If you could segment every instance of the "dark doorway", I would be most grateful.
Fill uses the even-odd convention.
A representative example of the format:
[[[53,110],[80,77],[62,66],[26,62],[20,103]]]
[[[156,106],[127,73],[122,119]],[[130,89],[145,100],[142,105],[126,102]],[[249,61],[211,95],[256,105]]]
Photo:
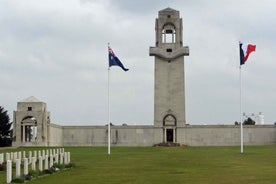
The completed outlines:
[[[174,133],[173,129],[166,129],[166,132],[167,142],[173,142],[174,134]]]

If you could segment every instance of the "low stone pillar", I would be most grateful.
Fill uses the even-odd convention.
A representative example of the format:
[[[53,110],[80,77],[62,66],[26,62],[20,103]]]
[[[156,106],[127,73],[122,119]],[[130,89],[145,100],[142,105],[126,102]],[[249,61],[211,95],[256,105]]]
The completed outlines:
[[[16,178],[20,177],[21,175],[20,170],[21,172],[21,159],[17,159],[15,160],[16,166],[16,175],[15,173]]]
[[[28,174],[28,158],[23,158],[24,162],[24,169],[23,174],[26,175]]]
[[[0,163],[1,165],[4,161],[4,156],[2,152],[0,155]]]
[[[43,160],[41,156],[40,156],[38,160],[39,160],[39,171],[43,171]]]
[[[49,167],[51,168],[53,165],[53,155],[50,155],[50,163]]]
[[[12,179],[12,161],[11,160],[7,160],[6,173],[6,183],[11,183]]]
[[[48,164],[49,166],[48,161],[48,155],[45,155],[44,158],[45,163],[44,164],[44,169],[47,170],[48,170]]]
[[[36,157],[32,157],[32,170],[35,171],[36,169],[36,159],[37,161]]]
[[[10,155],[10,153],[6,153],[6,161],[11,160]]]

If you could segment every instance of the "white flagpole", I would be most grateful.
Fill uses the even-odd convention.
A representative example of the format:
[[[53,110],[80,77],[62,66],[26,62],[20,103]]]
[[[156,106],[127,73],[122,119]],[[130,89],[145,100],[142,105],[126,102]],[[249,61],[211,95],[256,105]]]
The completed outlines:
[[[110,68],[108,64],[108,155],[110,155],[110,139],[111,135],[110,122]],[[109,48],[109,44],[108,42],[108,46]],[[109,57],[108,55],[108,59],[109,61]]]
[[[240,130],[241,134],[240,132],[241,136],[241,153],[243,153],[243,120],[242,105],[242,79],[241,64],[239,68],[240,70]]]

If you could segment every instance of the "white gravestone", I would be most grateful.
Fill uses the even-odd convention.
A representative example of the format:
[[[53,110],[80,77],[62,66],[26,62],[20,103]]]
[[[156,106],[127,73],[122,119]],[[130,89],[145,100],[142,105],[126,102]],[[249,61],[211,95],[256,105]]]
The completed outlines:
[[[11,160],[7,160],[6,172],[7,172],[6,178],[6,182],[9,183],[11,183],[12,179],[12,161]]]
[[[0,163],[1,165],[4,161],[4,156],[2,152],[0,155]]]
[[[20,159],[22,159],[22,155],[21,151],[19,152],[18,153],[18,159],[22,160]]]
[[[55,163],[57,163],[58,165],[59,161],[59,155],[57,153],[55,156]]]
[[[35,171],[36,169],[36,157],[32,157],[32,170]]]
[[[15,173],[16,178],[20,177],[21,173],[20,175],[21,167],[21,159],[16,159],[15,163],[16,161],[16,175]]]
[[[50,163],[49,167],[51,168],[53,165],[53,155],[50,155]]]
[[[48,170],[48,155],[45,155],[44,160],[45,161],[44,168],[46,170]]]
[[[63,154],[60,154],[60,164],[63,164]]]
[[[10,155],[10,153],[6,153],[6,161],[11,160]]]
[[[23,158],[24,162],[24,170],[23,174],[26,175],[28,174],[28,158]]]
[[[39,171],[43,171],[43,160],[41,156],[39,158]]]
[[[68,152],[68,163],[71,163],[70,158],[70,152]]]

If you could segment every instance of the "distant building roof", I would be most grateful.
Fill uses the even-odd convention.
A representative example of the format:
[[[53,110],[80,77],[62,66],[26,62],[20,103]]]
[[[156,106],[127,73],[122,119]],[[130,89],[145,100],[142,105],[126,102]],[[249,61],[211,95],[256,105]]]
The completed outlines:
[[[35,97],[33,96],[32,96],[29,97],[20,101],[21,102],[43,102],[39,100]]]

